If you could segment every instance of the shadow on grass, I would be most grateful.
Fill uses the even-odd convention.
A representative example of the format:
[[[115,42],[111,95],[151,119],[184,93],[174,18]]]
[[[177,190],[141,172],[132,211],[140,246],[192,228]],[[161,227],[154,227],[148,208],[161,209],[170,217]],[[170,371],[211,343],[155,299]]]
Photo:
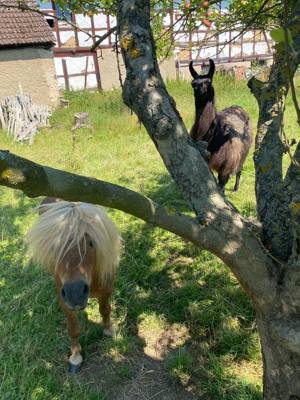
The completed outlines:
[[[157,372],[156,376],[167,374],[170,386],[179,381],[185,389],[185,395],[194,398],[222,400],[235,399],[261,399],[259,363],[260,359],[258,337],[256,332],[254,312],[245,294],[229,271],[217,258],[205,251],[200,251],[188,243],[159,229],[155,229],[145,224],[134,222],[122,233],[126,247],[117,280],[114,298],[116,319],[120,321],[122,335],[118,342],[112,342],[108,352],[119,361],[114,363],[129,371],[128,384],[131,391],[133,378],[138,376],[138,370],[144,370],[145,365]],[[175,207],[186,213],[188,208],[175,185],[169,176],[161,176],[154,191],[144,193],[154,200],[169,207]],[[101,363],[107,363],[95,352],[90,361],[101,370]],[[93,375],[93,368],[87,367],[89,380],[102,382],[98,372]],[[153,392],[144,392],[145,398],[151,398]],[[162,383],[157,380],[157,394],[161,389]],[[247,204],[243,213],[253,212]],[[92,344],[87,340],[86,345],[88,349]],[[181,391],[180,398],[184,399],[184,395]]]
[[[114,297],[114,315],[119,325],[120,332],[114,340],[108,339],[99,340],[99,317],[85,313],[81,314],[82,330],[81,342],[85,352],[85,362],[81,376],[69,377],[66,371],[66,358],[68,354],[69,344],[64,318],[56,302],[54,285],[50,277],[36,266],[21,269],[25,265],[20,226],[22,219],[32,206],[32,202],[26,201],[22,195],[16,194],[16,207],[4,206],[1,211],[7,236],[2,242],[0,250],[2,287],[1,291],[3,340],[0,352],[6,371],[1,389],[6,398],[62,399],[71,393],[75,399],[136,399],[149,398],[170,399],[257,400],[262,398],[257,382],[257,365],[259,361],[258,338],[256,333],[253,310],[243,291],[230,273],[217,258],[162,230],[152,228],[130,217],[123,236],[126,247],[118,275]],[[154,200],[170,207],[175,206],[182,211],[187,211],[186,204],[169,176],[161,176],[154,191],[146,194]],[[97,305],[92,300],[90,309],[97,314]]]
[[[0,354],[1,361],[0,372],[0,398],[4,400],[14,399],[18,400],[25,399],[44,400],[56,398],[64,399],[76,392],[79,398],[85,399],[87,390],[75,384],[70,385],[65,382],[65,359],[68,353],[69,344],[65,329],[63,316],[56,302],[55,289],[53,281],[49,275],[39,267],[28,262],[28,258],[23,240],[24,233],[32,223],[34,216],[31,212],[32,208],[38,204],[38,200],[29,200],[19,192],[14,192],[0,188],[1,197],[0,216],[1,225],[0,258]]]

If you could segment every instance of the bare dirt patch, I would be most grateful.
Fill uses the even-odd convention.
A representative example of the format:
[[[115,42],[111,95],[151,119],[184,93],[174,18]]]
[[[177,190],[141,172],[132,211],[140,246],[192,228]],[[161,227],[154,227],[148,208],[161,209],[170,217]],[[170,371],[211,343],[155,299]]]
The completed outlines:
[[[151,358],[142,353],[131,358],[124,358],[121,362],[116,362],[107,357],[100,357],[96,358],[85,367],[83,368],[81,379],[94,386],[96,390],[104,394],[106,399],[115,400],[195,400],[199,398],[171,379],[163,362]]]
[[[102,354],[96,353],[84,364],[80,378],[84,384],[88,384],[94,387],[95,391],[104,395],[107,400],[195,400],[199,398],[193,394],[191,386],[184,387],[171,376],[167,368],[166,358],[180,346],[182,346],[189,337],[187,329],[183,326],[179,324],[164,326],[158,325],[147,330],[141,323],[138,330],[138,334],[143,344],[143,350],[136,348],[125,356],[119,353]]]
[[[138,333],[140,338],[141,338],[145,341],[145,345],[144,350],[145,354],[152,358],[157,360],[161,360],[168,354],[170,350],[175,349],[182,345],[190,338],[186,327],[182,325],[178,324],[174,324],[165,328],[148,329],[142,325],[140,325]]]

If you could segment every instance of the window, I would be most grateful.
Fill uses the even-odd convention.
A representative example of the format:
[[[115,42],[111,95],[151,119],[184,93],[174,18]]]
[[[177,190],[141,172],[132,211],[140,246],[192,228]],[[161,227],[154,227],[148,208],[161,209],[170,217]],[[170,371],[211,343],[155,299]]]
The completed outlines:
[[[52,28],[54,27],[54,18],[48,17],[45,18],[47,22],[51,29]]]

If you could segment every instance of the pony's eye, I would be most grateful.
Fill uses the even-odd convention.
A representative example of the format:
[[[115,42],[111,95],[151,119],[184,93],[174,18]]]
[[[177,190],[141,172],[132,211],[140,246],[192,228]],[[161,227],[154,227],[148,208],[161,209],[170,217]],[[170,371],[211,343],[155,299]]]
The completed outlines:
[[[89,246],[93,248],[94,246],[93,241],[90,240],[89,242]]]

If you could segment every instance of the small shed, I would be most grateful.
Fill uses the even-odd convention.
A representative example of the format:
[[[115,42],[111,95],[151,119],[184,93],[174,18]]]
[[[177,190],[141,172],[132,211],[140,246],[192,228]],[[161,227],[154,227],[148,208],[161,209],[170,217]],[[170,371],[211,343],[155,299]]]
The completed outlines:
[[[7,96],[16,95],[21,90],[25,93],[29,93],[35,103],[47,104],[53,107],[58,103],[59,95],[52,49],[55,43],[55,39],[51,29],[42,14],[33,11],[17,9],[21,1],[15,0],[0,0],[0,100]],[[36,8],[37,4],[30,0],[20,4],[25,4],[31,8]]]

